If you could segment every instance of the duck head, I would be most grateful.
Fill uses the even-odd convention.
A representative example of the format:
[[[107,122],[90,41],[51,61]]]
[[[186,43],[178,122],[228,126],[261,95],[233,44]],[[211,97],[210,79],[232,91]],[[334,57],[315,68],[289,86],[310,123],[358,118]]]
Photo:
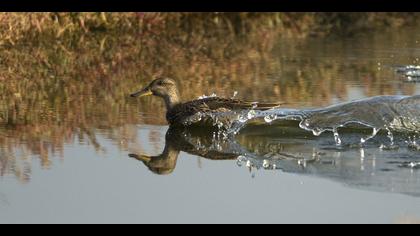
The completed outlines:
[[[162,77],[154,80],[147,86],[144,88],[129,95],[132,97],[142,97],[152,95],[163,98],[165,101],[167,108],[169,109],[180,102],[179,95],[179,94],[176,83],[173,79]]]

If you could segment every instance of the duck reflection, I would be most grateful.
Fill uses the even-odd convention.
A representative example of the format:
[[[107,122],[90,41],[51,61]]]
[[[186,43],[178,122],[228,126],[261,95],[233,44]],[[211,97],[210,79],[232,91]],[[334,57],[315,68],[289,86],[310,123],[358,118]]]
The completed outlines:
[[[222,149],[223,144],[228,144],[229,142],[216,141],[216,137],[214,132],[208,132],[208,130],[199,129],[189,130],[174,127],[170,127],[166,133],[165,138],[165,146],[163,151],[160,155],[154,156],[150,156],[131,153],[129,156],[142,162],[149,168],[149,170],[156,174],[163,175],[171,174],[175,169],[178,157],[181,151],[208,159],[213,160],[236,160],[238,156],[237,154],[223,151]]]
[[[260,129],[260,127],[244,129],[241,133],[233,138],[219,136],[215,133],[198,130],[183,130],[170,128],[165,135],[166,144],[162,154],[155,156],[147,156],[139,154],[129,154],[129,156],[143,162],[152,172],[161,175],[169,174],[174,171],[178,157],[181,151],[208,159],[215,160],[231,160],[239,166],[245,166],[255,173],[259,170],[276,170],[285,172],[319,176],[335,180],[349,186],[372,191],[400,193],[420,197],[420,173],[419,166],[420,158],[417,151],[401,145],[399,149],[391,150],[384,150],[379,148],[380,145],[387,142],[386,134],[380,135],[374,140],[364,146],[354,145],[348,145],[336,146],[331,134],[326,133],[316,138],[307,132],[289,125],[285,126],[278,125],[272,126],[268,129]],[[350,143],[355,140],[360,140],[362,134],[344,133],[343,139]]]

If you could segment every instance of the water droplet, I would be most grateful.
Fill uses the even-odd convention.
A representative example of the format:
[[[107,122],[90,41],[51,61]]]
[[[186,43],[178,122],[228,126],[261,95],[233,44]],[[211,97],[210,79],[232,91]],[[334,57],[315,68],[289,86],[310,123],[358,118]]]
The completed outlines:
[[[218,96],[214,93],[212,93],[212,94],[208,96],[203,94],[203,95],[198,97],[197,99],[199,100],[207,98],[215,97]]]
[[[409,168],[414,169],[420,168],[420,162],[416,162],[410,161],[411,162],[406,162],[399,165],[399,167],[405,167]]]
[[[365,138],[361,138],[361,144],[363,144],[367,141],[375,137],[380,130],[381,129],[373,128],[372,135],[369,136]]]
[[[414,167],[420,164],[418,163],[410,162],[409,165],[409,167],[413,168]]]
[[[342,144],[342,141],[341,140],[337,129],[333,129],[334,137],[336,145],[338,146]]]
[[[389,145],[381,144],[379,148],[382,150],[395,150],[399,149],[399,146],[397,145]]]
[[[252,166],[252,164],[250,160],[247,160],[246,163],[246,167],[251,168]]]
[[[324,130],[316,128],[315,127],[312,131],[314,136],[320,136],[324,131]]]
[[[262,165],[264,169],[266,169],[270,167],[270,162],[267,160],[263,160],[263,164]]]
[[[415,135],[414,137],[409,137],[409,140],[405,142],[407,143],[409,148],[412,150],[416,151],[420,151],[420,146],[417,142],[416,139]]]
[[[306,168],[307,162],[306,160],[302,159],[300,160],[298,160],[298,165],[302,166],[302,167]]]
[[[276,119],[277,119],[277,115],[273,114],[269,114],[271,115],[268,115],[264,117],[264,121],[267,123],[271,123],[272,122]]]
[[[242,123],[244,123],[248,120],[245,116],[241,115],[238,117],[238,121]]]
[[[387,129],[388,133],[387,132],[387,136],[390,140],[391,144],[389,145],[393,146],[394,144],[394,137],[390,129]]]
[[[256,115],[257,114],[255,110],[250,110],[247,114],[247,118],[250,119],[254,118]]]
[[[238,93],[238,91],[234,91],[232,98],[231,96],[232,99],[236,97]]]

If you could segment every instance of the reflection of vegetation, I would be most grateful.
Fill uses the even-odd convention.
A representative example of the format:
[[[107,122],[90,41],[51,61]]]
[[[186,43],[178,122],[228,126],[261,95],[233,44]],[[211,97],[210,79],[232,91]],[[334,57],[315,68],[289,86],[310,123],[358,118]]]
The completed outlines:
[[[43,167],[49,168],[51,153],[62,153],[65,143],[71,143],[75,140],[92,144],[97,150],[101,150],[100,144],[96,141],[95,134],[102,132],[118,142],[133,136],[133,131],[122,129],[117,132],[110,132],[111,128],[120,127],[124,124],[146,123],[165,124],[163,103],[156,99],[132,100],[126,96],[135,88],[139,88],[147,84],[153,75],[164,74],[176,79],[182,84],[181,93],[186,100],[214,92],[222,96],[231,96],[236,89],[245,100],[285,101],[294,106],[316,106],[329,104],[334,97],[346,99],[347,90],[346,83],[350,80],[367,80],[366,94],[392,93],[397,89],[381,82],[391,75],[378,74],[377,63],[361,64],[335,60],[295,56],[314,47],[305,36],[328,34],[339,28],[346,34],[357,31],[357,24],[349,23],[355,20],[366,23],[361,29],[373,25],[402,25],[414,21],[418,14],[320,13],[276,13],[263,14],[251,13],[206,13],[202,14],[186,13],[48,13],[0,13],[0,135],[0,175],[10,170],[20,176],[30,164],[19,165],[17,154],[29,163],[26,157],[32,154],[40,156]],[[355,71],[361,71],[364,76],[345,77]],[[303,38],[299,41],[282,39],[286,36]],[[153,110],[155,117],[138,115]],[[407,93],[413,92],[407,85]]]

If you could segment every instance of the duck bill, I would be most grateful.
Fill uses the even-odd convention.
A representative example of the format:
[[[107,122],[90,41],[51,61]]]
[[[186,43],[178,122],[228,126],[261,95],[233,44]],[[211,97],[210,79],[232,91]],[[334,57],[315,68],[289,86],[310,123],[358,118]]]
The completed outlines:
[[[151,90],[149,88],[145,88],[143,89],[138,91],[131,94],[129,95],[132,97],[141,97],[148,96],[153,94]]]

